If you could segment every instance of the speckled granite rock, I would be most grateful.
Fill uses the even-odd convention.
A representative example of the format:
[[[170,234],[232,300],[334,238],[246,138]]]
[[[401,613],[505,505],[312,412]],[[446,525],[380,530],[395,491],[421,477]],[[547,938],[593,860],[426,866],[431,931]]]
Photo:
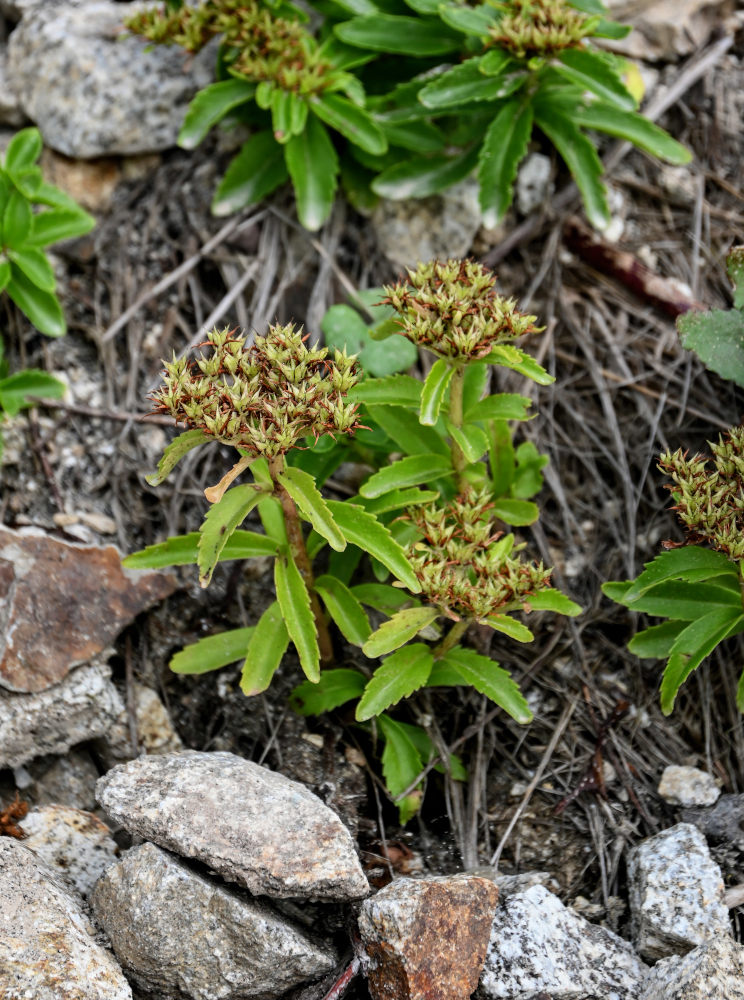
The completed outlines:
[[[122,709],[122,702],[110,679],[111,673],[109,666],[103,662],[93,662],[75,670],[60,683],[34,694],[11,693],[0,688],[0,767],[16,767],[44,754],[62,754],[76,744],[105,734]]]
[[[56,879],[53,873],[19,842],[8,838],[0,838],[0,995],[3,1000],[132,1000],[131,989],[114,958],[96,940],[94,928],[76,895]]]
[[[230,881],[237,881],[254,893],[278,897],[310,897],[343,900],[363,897],[370,891],[350,835],[337,816],[304,786],[268,769],[226,752],[185,752],[140,758],[118,766],[97,782],[98,799],[107,813],[134,833],[180,855],[202,861]]]
[[[359,915],[359,930],[368,960],[367,973],[369,989],[373,1000],[467,1000],[476,987],[486,953],[493,913],[498,901],[498,889],[492,881],[471,874],[451,877],[399,878],[363,903]]]
[[[639,1000],[744,1000],[744,947],[727,935],[698,946],[683,957],[674,957],[660,960],[647,975]]]
[[[627,942],[603,927],[592,924],[565,907],[559,899],[542,886],[536,885],[524,892],[512,895],[498,909],[492,925],[489,947],[481,980],[481,988],[485,996],[494,1000],[532,1000],[544,994],[554,1000],[583,1000],[600,997],[604,1000],[636,1000],[646,969]]]
[[[306,933],[266,906],[192,871],[173,855],[149,843],[129,851],[101,877],[90,900],[96,916],[109,937],[117,957],[133,983],[151,998],[187,997],[196,1000],[246,1000],[251,997],[278,997],[289,989],[332,970],[338,958],[332,949],[309,938]],[[188,914],[188,925],[184,926],[184,914]]]
[[[646,959],[653,960],[675,954],[683,954],[705,941],[730,933],[728,911],[723,901],[724,887],[720,869],[711,858],[705,838],[694,825],[681,823],[645,840],[628,853],[628,873],[632,936],[638,952]]]
[[[684,807],[709,806],[714,804],[722,792],[711,775],[694,767],[671,765],[666,767],[662,775],[658,788],[659,795],[670,804]]]
[[[74,3],[33,5],[24,11],[20,24],[12,33],[8,42],[9,66],[22,109],[40,129],[47,145],[68,156],[80,158],[159,151],[175,145],[187,104],[197,90],[213,82],[214,50],[211,45],[193,58],[177,47],[157,46],[147,53],[148,42],[127,34],[122,25],[125,16],[152,5],[148,2],[126,5],[105,0],[92,0],[82,5]]]
[[[119,852],[118,847],[105,824],[91,813],[62,805],[49,805],[31,810],[20,823],[27,836],[23,844],[74,888],[84,899],[88,897],[96,881],[106,869],[115,862]]]

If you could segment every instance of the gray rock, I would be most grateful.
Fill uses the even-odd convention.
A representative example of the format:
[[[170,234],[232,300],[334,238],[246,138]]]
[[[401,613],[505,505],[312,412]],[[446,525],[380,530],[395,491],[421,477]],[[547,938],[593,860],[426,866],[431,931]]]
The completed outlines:
[[[22,843],[67,882],[85,899],[89,896],[94,884],[107,868],[115,862],[119,849],[105,824],[91,813],[61,805],[50,805],[31,810],[21,821],[21,827],[28,836]]]
[[[644,841],[628,853],[628,873],[632,936],[637,949],[644,958],[653,960],[676,954],[683,954],[700,944],[717,936],[730,934],[728,912],[723,900],[724,887],[719,866],[712,860],[705,838],[694,825],[681,823]]]
[[[109,868],[96,885],[91,900],[94,912],[111,941],[118,959],[134,984],[146,992],[148,998],[181,996],[198,1000],[243,1000],[250,997],[276,997],[298,984],[329,972],[338,960],[332,949],[311,940],[307,934],[267,907],[194,872],[174,856],[151,844],[144,844],[127,852],[120,862]],[[188,925],[184,927],[184,915],[188,913]]]
[[[11,693],[0,688],[0,767],[16,767],[44,754],[62,754],[75,744],[105,734],[122,709],[122,702],[110,679],[111,671],[105,662],[95,661],[73,671],[57,684],[37,693]]]
[[[160,151],[174,145],[187,105],[196,92],[213,81],[215,51],[211,45],[193,58],[177,47],[157,46],[147,53],[147,41],[127,34],[123,27],[124,17],[152,5],[148,3],[125,5],[107,0],[93,0],[84,4],[33,5],[27,10],[8,41],[9,68],[23,111],[39,126],[46,144],[65,155],[81,158]]]
[[[744,1000],[744,948],[730,937],[724,936],[698,946],[683,957],[675,957],[660,960],[647,975],[639,1000]]]
[[[73,749],[63,756],[40,757],[29,763],[27,769],[30,778],[31,798],[36,805],[53,804],[61,804],[88,811],[94,810],[97,806],[95,795],[95,785],[99,776],[99,772],[89,752],[82,749]]]
[[[473,179],[467,179],[437,195],[428,198],[396,201],[382,199],[374,211],[370,220],[381,250],[394,266],[401,268],[415,268],[418,261],[467,256],[481,223],[481,215],[478,200],[478,183]]]
[[[536,885],[524,892],[510,896],[497,911],[492,926],[489,948],[481,981],[481,987],[486,997],[507,1000],[529,1000],[545,994],[556,1000],[588,1000],[600,997],[604,1000],[636,1000],[641,982],[647,970],[628,943],[607,929],[590,923],[564,906],[559,899],[542,886]]]
[[[96,792],[105,812],[136,834],[182,856],[201,860],[227,879],[245,885],[253,893],[279,897],[309,897],[342,900],[367,896],[369,887],[358,860],[352,838],[336,814],[301,784],[232,754],[188,751],[140,758],[117,767],[98,781]]]
[[[658,793],[669,804],[683,807],[708,806],[713,805],[718,799],[721,793],[712,775],[693,767],[670,765],[665,768],[658,787]]]
[[[744,794],[722,795],[712,808],[683,810],[680,815],[681,822],[691,823],[701,830],[709,843],[732,847],[738,851],[744,852]]]
[[[133,759],[143,751],[148,754],[166,753],[181,750],[183,746],[181,739],[175,731],[166,709],[158,694],[153,689],[139,683],[134,683],[133,688],[137,726],[138,747],[135,751],[131,744],[128,711],[124,709],[104,738],[95,742],[95,750],[104,768],[109,770],[120,763]]]
[[[0,45],[0,124],[15,127],[19,127],[26,123],[27,119],[21,108],[13,86],[12,80],[8,73],[7,60],[7,53],[4,45]]]
[[[551,174],[551,163],[550,158],[540,153],[535,152],[528,155],[519,168],[516,184],[516,199],[519,210],[522,214],[526,215],[546,201],[551,190],[550,178]]]
[[[0,837],[0,998],[8,1000],[132,1000],[131,990],[116,961],[96,940],[94,927],[73,892],[58,881],[52,872],[18,841]]]

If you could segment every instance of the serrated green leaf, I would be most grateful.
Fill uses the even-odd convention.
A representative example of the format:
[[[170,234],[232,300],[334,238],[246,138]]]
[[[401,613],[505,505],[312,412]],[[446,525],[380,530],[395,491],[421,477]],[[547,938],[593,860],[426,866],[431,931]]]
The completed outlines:
[[[368,618],[358,599],[344,583],[331,575],[321,575],[315,579],[315,589],[321,598],[328,612],[344,637],[352,644],[360,647],[364,645],[371,632]]]
[[[536,504],[529,501],[505,498],[501,498],[494,501],[491,513],[508,524],[516,526],[525,526],[533,523],[539,518],[539,510]]]
[[[408,409],[392,405],[368,406],[367,410],[374,424],[381,428],[390,439],[407,455],[437,455],[451,462],[449,445],[437,429],[420,424],[412,415]]]
[[[256,84],[240,79],[228,79],[211,84],[199,91],[189,105],[177,141],[179,146],[185,149],[194,149],[202,141],[213,126],[232,110],[255,96]]]
[[[9,416],[15,416],[20,410],[33,405],[33,398],[62,398],[66,391],[66,384],[41,370],[33,369],[25,369],[0,380],[0,418],[3,412]]]
[[[581,194],[587,216],[593,226],[601,228],[607,224],[610,218],[606,195],[606,188],[602,182],[603,168],[596,149],[592,143],[578,128],[578,124],[588,124],[577,113],[568,118],[545,101],[536,108],[535,121],[556,148],[568,167]],[[614,112],[625,117],[626,113]]]
[[[413,593],[417,593],[421,590],[418,581],[410,566],[404,550],[394,538],[386,526],[361,507],[347,502],[328,501],[328,505],[335,520],[347,540],[369,554],[380,562]]]
[[[262,491],[255,486],[248,484],[230,488],[219,501],[211,505],[199,530],[198,556],[199,580],[201,586],[205,587],[209,584],[215,567],[231,535],[238,527],[256,505],[263,495]]]
[[[355,145],[363,149],[372,155],[382,155],[387,151],[388,145],[384,133],[366,111],[342,96],[332,93],[326,93],[311,100],[311,109],[316,115]]]
[[[676,318],[682,346],[695,352],[708,368],[724,378],[733,380],[737,385],[744,386],[744,312],[737,309],[730,310],[713,310],[704,312],[690,311]]]
[[[192,532],[184,535],[173,536],[160,543],[153,544],[124,558],[121,563],[126,569],[158,569],[171,566],[198,564],[198,554],[199,532]],[[254,532],[238,529],[233,532],[220,553],[219,562],[276,555],[279,545],[274,539]]]
[[[212,213],[218,216],[229,215],[249,205],[259,202],[287,180],[288,174],[284,159],[284,147],[277,143],[270,129],[252,135],[231,162],[215,193],[212,204]]]
[[[322,537],[337,551],[343,551],[346,546],[346,540],[334,520],[322,496],[316,487],[312,476],[298,468],[287,466],[284,471],[277,476],[278,480],[287,491],[305,518]]]
[[[459,36],[445,28],[439,20],[377,13],[373,15],[355,18],[335,26],[334,31],[342,41],[357,47],[386,53],[417,57],[442,55],[457,50],[461,43]]]
[[[744,629],[744,616],[741,612],[741,603],[738,608],[717,608],[699,616],[680,632],[671,649],[671,654],[663,675],[661,685],[661,711],[666,715],[671,713],[678,690],[690,674],[713,650],[724,639]]]
[[[56,285],[55,275],[52,267],[44,252],[40,249],[27,246],[21,248],[8,250],[8,257],[35,286],[45,292],[53,293]]]
[[[417,749],[402,725],[383,713],[377,720],[385,740],[385,746],[382,756],[383,777],[391,796],[395,797],[399,795],[414,782],[423,769],[422,759]]]
[[[6,293],[37,329],[42,333],[51,337],[60,337],[66,333],[66,325],[62,308],[56,295],[37,288],[13,262],[11,266],[12,276],[5,288]]]
[[[493,420],[527,420],[532,419],[532,415],[527,412],[532,405],[532,400],[528,397],[507,393],[501,393],[488,396],[479,400],[465,410],[464,418],[466,422]]]
[[[64,240],[76,238],[89,232],[96,225],[94,217],[76,207],[76,211],[68,208],[53,208],[34,215],[31,229],[26,241],[27,246],[43,247]]]
[[[495,101],[505,97],[515,85],[514,81],[504,75],[485,75],[481,69],[481,57],[478,56],[467,60],[439,75],[423,87],[419,94],[419,100],[427,107],[436,111],[443,109],[485,101]],[[521,85],[526,77],[522,76],[517,82]],[[504,70],[510,65],[507,61]]]
[[[488,36],[490,27],[495,24],[498,16],[496,11],[488,3],[475,7],[460,5],[446,5],[441,3],[438,4],[440,17],[451,28],[464,34],[484,38]],[[494,52],[499,50],[490,50]]]
[[[637,633],[628,644],[629,651],[640,658],[664,658],[669,656],[673,645],[679,635],[687,626],[686,621],[671,620],[658,625],[649,627]]]
[[[735,565],[722,553],[699,546],[686,546],[661,553],[644,566],[644,570],[630,585],[625,592],[623,603],[627,602],[631,604],[651,588],[664,581],[674,579],[682,579],[690,583],[701,582],[712,578],[727,577],[732,588],[738,587],[738,575]]]
[[[411,603],[415,600],[404,590],[382,583],[367,583],[357,585],[351,588],[351,592],[361,603],[387,614],[394,612],[406,605]]]
[[[316,625],[311,608],[310,594],[300,572],[291,556],[287,553],[276,558],[274,579],[277,597],[287,631],[297,650],[303,671],[310,681],[317,682],[320,676],[320,657],[318,645]]]
[[[360,494],[366,498],[376,498],[392,490],[435,481],[440,478],[452,475],[453,472],[450,459],[440,455],[423,454],[405,457],[394,462],[372,475],[361,487]]]
[[[267,536],[276,542],[279,547],[287,544],[286,524],[281,504],[276,497],[264,495],[258,502],[258,514]]]
[[[254,629],[247,648],[240,683],[241,691],[247,696],[253,696],[267,689],[289,645],[289,634],[278,601],[275,601],[265,610]]]
[[[551,385],[556,379],[551,375],[528,354],[512,345],[499,345],[493,349],[484,360],[490,364],[503,366],[519,373],[541,385]]]
[[[147,482],[152,486],[156,486],[163,482],[181,459],[191,450],[213,439],[198,429],[191,429],[180,434],[166,447],[158,465],[157,471],[145,477]]]
[[[587,48],[567,48],[558,53],[553,64],[555,71],[580,87],[594,94],[610,105],[623,111],[635,111],[636,102],[623,83],[618,74],[614,72],[605,55]]]
[[[433,426],[437,421],[445,394],[456,369],[441,357],[433,365],[425,381],[421,395],[421,405],[419,421],[422,425]]]
[[[684,165],[692,159],[692,153],[662,129],[637,112],[621,111],[604,103],[596,102],[576,109],[573,120],[577,126],[593,129],[628,141],[647,152],[674,165]]]
[[[375,672],[365,689],[356,711],[356,721],[366,721],[408,696],[425,685],[434,662],[431,650],[424,643],[411,643],[384,659],[381,665]]]
[[[398,124],[394,122],[382,122],[381,127],[389,145],[421,153],[439,152],[445,145],[445,137],[441,130],[431,122],[423,121],[414,121],[403,124]]]
[[[417,156],[397,163],[382,171],[372,183],[372,190],[381,197],[396,200],[427,197],[436,194],[465,179],[472,172],[477,162],[478,150],[476,146],[455,155],[442,154],[433,154],[429,156]]]
[[[290,696],[290,705],[295,712],[302,715],[319,715],[332,710],[362,695],[366,681],[365,677],[358,671],[344,668],[323,671],[317,685],[305,680],[293,690]]]
[[[735,308],[744,310],[744,246],[734,246],[726,257],[726,267],[728,276],[734,289],[733,303]]]
[[[364,509],[371,513],[377,515],[406,507],[428,503],[437,499],[439,493],[432,490],[423,490],[416,488],[408,488],[401,490],[394,490],[379,497],[371,500],[363,500]]]
[[[550,588],[540,591],[525,598],[525,603],[534,611],[548,610],[558,614],[574,617],[582,613],[582,608],[560,591]]]
[[[419,408],[421,399],[422,383],[418,380],[406,374],[395,374],[382,378],[368,378],[359,383],[350,390],[347,397],[349,401],[368,405],[383,404],[390,404],[410,408]]]
[[[475,463],[485,454],[489,446],[488,438],[483,430],[475,424],[465,424],[461,427],[457,427],[447,419],[446,424],[449,433],[460,449],[468,463]]]
[[[295,192],[298,216],[303,226],[310,231],[318,230],[330,213],[337,185],[339,164],[338,157],[324,125],[315,115],[309,115],[304,133],[292,137],[284,147],[285,159]]]
[[[525,156],[532,131],[534,115],[532,105],[523,99],[519,98],[507,102],[492,121],[486,132],[479,154],[478,176],[480,187],[479,199],[485,225],[492,227],[502,218],[512,201],[513,187],[519,164]]]
[[[719,608],[728,608],[741,609],[741,596],[738,587],[729,587],[708,582],[693,583],[677,580],[666,580],[651,587],[647,588],[642,595],[632,600],[630,607],[635,611],[640,611],[652,615],[693,622],[704,614]]]
[[[255,630],[253,626],[231,630],[205,637],[184,648],[173,656],[169,664],[170,669],[175,673],[197,675],[218,669],[238,661],[245,657],[249,641]]]
[[[485,623],[494,630],[504,634],[518,642],[526,643],[534,641],[534,633],[522,623],[505,614],[493,614],[486,618]]]
[[[507,671],[502,668],[494,661],[471,650],[456,646],[440,659],[445,665],[451,664],[468,683],[502,708],[519,723],[524,724],[530,722],[533,717],[527,703],[518,686]]]
[[[440,659],[435,661],[428,679],[426,686],[430,688],[443,687],[463,686],[469,684],[457,669],[454,664]]]
[[[429,606],[424,606],[403,609],[397,612],[388,621],[383,623],[368,639],[362,648],[367,657],[376,657],[389,653],[403,645],[415,636],[420,630],[433,622],[438,616],[437,610]]]

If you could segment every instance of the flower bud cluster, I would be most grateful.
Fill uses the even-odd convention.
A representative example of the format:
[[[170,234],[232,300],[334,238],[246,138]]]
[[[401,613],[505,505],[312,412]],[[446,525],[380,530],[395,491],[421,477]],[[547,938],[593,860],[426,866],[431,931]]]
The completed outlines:
[[[680,450],[674,453],[667,452],[661,456],[659,468],[672,478],[674,485],[668,487],[675,501],[673,508],[688,531],[692,542],[707,542],[734,560],[744,559],[744,426],[727,431],[716,444],[711,443],[713,458],[713,468],[709,469],[709,458],[697,454],[691,460]]]
[[[432,503],[408,509],[406,515],[424,538],[408,545],[407,554],[425,597],[448,617],[456,621],[462,619],[484,622],[488,617],[521,607],[537,591],[550,586],[551,571],[538,564],[525,562],[517,555],[525,545],[515,545],[513,536],[495,530],[489,515],[491,504],[489,491],[476,492],[472,490],[443,507]]]
[[[506,343],[528,333],[537,332],[539,328],[534,325],[537,316],[522,314],[517,310],[515,300],[502,297],[495,292],[495,275],[476,261],[451,259],[445,262],[434,261],[418,265],[416,270],[408,270],[409,282],[385,288],[386,302],[396,310],[403,327],[400,332],[414,343],[443,358],[465,362],[485,358],[496,344]]]
[[[174,11],[157,8],[138,13],[127,20],[127,26],[133,32],[161,44],[177,44],[191,52],[200,51],[214,36],[221,35],[226,46],[236,54],[230,65],[231,72],[253,82],[271,81],[286,91],[307,95],[322,92],[331,82],[325,78],[329,67],[318,55],[316,42],[299,21],[277,16],[270,7],[256,0],[205,0],[198,7],[185,5]]]
[[[569,5],[565,0],[511,0],[506,4],[507,14],[490,30],[490,42],[506,49],[518,58],[548,57],[566,48],[578,47],[582,39],[594,33],[600,20],[598,16],[588,17]]]
[[[347,403],[345,396],[360,378],[356,360],[336,350],[334,360],[329,360],[327,349],[308,348],[300,331],[290,324],[284,327],[272,326],[265,337],[256,336],[254,345],[247,348],[245,338],[228,329],[208,333],[206,345],[212,350],[192,361],[182,358],[165,363],[164,384],[152,396],[157,411],[170,413],[176,420],[253,455],[270,458],[288,452],[301,438],[329,433],[353,433],[357,426],[356,405]]]

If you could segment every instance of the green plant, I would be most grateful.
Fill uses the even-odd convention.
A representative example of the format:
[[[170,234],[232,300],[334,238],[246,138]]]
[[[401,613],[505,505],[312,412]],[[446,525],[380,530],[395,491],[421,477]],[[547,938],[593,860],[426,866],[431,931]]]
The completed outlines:
[[[725,378],[729,378],[744,387],[744,290],[744,246],[734,246],[727,256],[727,272],[734,289],[733,308],[726,310],[717,309],[703,312],[691,311],[678,317],[677,326],[682,345],[686,348],[695,351],[707,367]]]
[[[199,532],[170,539],[126,558],[125,565],[142,568],[197,562],[205,586],[219,560],[273,555],[277,598],[255,626],[205,638],[175,655],[170,667],[180,673],[202,673],[245,658],[240,686],[247,695],[266,690],[291,640],[308,681],[293,694],[294,707],[310,715],[357,700],[356,719],[361,725],[374,721],[384,740],[383,770],[391,795],[400,796],[415,779],[434,746],[426,730],[392,716],[388,710],[421,689],[470,684],[524,724],[532,717],[518,686],[498,663],[460,644],[470,626],[477,622],[520,642],[531,642],[534,633],[512,613],[546,610],[574,616],[580,608],[550,585],[550,570],[522,558],[523,545],[499,524],[526,525],[537,519],[537,506],[526,498],[540,488],[543,459],[533,447],[514,449],[508,422],[528,419],[529,399],[514,394],[487,394],[488,366],[503,365],[545,384],[552,378],[513,341],[537,329],[533,320],[496,292],[494,276],[475,262],[450,261],[418,266],[407,282],[385,289],[390,315],[384,315],[374,332],[379,338],[400,337],[437,357],[424,383],[404,373],[361,380],[357,362],[337,350],[332,361],[326,348],[307,348],[294,327],[273,328],[252,347],[228,330],[208,336],[210,353],[192,361],[175,359],[166,365],[164,385],[154,396],[157,407],[190,427],[169,446],[151,483],[158,485],[190,449],[215,439],[238,449],[240,460],[206,496],[212,505]],[[376,434],[376,469],[348,502],[324,499],[311,472],[287,460],[311,441]],[[333,644],[326,619],[370,660],[385,657],[378,669],[319,669],[333,663]],[[240,523],[257,507],[266,534],[240,530]],[[365,552],[378,582],[352,580]],[[316,576],[310,563],[329,545],[326,572]],[[408,817],[421,799],[419,792],[401,802],[402,818]],[[373,631],[366,608],[388,619]],[[253,483],[229,487],[244,471],[252,474]],[[461,774],[461,763],[446,761],[452,773]],[[323,455],[344,447],[332,443]],[[313,529],[304,536],[302,521]]]
[[[0,291],[4,291],[40,332],[52,337],[62,336],[66,329],[63,312],[55,291],[55,274],[43,249],[51,244],[85,234],[95,225],[95,220],[60,189],[43,181],[42,173],[37,163],[42,149],[42,140],[38,129],[31,127],[17,132],[9,143],[0,171]]]
[[[317,229],[330,213],[339,177],[352,204],[368,207],[378,198],[424,197],[448,188],[478,168],[481,207],[486,222],[492,226],[509,207],[516,171],[537,128],[556,149],[578,184],[590,221],[600,225],[609,219],[601,164],[589,133],[599,132],[625,139],[651,154],[677,164],[689,161],[688,151],[636,111],[636,102],[622,80],[626,62],[591,45],[594,38],[621,38],[629,30],[604,18],[604,6],[596,0],[515,0],[464,5],[454,0],[316,0],[308,5],[315,15],[309,28],[307,12],[286,0],[205,0],[196,8],[173,2],[163,9],[137,14],[127,22],[130,29],[158,43],[177,44],[195,52],[217,35],[221,40],[216,83],[201,91],[190,105],[178,142],[191,149],[224,117],[245,122],[255,130],[230,165],[215,195],[213,211],[223,215],[260,200],[290,177],[302,225]]]
[[[31,407],[37,398],[60,398],[64,394],[66,387],[64,383],[45,372],[37,369],[27,369],[11,374],[4,353],[3,343],[0,338],[0,459],[2,459],[3,449],[2,423],[7,419],[15,416],[23,409]]]
[[[699,455],[690,459],[680,450],[662,455],[659,468],[672,478],[673,507],[687,531],[691,544],[674,547],[656,557],[634,581],[604,583],[603,593],[632,610],[669,619],[665,622],[642,630],[629,642],[629,649],[640,657],[668,658],[661,682],[661,707],[666,715],[672,711],[678,690],[691,673],[722,641],[744,631],[744,620],[742,568],[744,557],[744,502],[740,493],[744,470],[744,428],[732,429],[712,445],[712,469],[707,458]],[[744,671],[739,680],[736,705],[744,713]]]

